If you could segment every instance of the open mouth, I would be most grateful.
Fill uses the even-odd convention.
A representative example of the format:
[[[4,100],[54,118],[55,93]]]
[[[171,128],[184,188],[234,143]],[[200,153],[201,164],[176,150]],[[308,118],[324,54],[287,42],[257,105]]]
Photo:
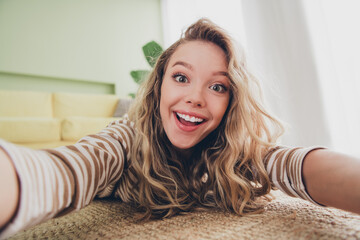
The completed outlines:
[[[188,115],[175,112],[175,115],[179,122],[186,126],[196,126],[201,124],[206,121],[204,119],[193,116]]]

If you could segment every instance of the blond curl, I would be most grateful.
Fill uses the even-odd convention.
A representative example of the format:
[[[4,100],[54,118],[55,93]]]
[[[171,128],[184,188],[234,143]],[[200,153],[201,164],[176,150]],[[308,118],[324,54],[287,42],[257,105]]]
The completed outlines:
[[[248,71],[245,58],[237,56],[233,42],[227,33],[207,19],[200,19],[188,28],[180,39],[161,54],[148,80],[140,87],[135,103],[129,111],[129,117],[135,124],[136,133],[131,152],[131,159],[129,159],[120,184],[121,191],[120,196],[124,201],[133,203],[138,207],[143,210],[142,219],[169,217],[178,213],[190,211],[199,208],[218,208],[241,215],[261,210],[262,205],[256,199],[269,193],[271,189],[271,184],[263,163],[263,158],[268,149],[274,145],[283,131],[281,123],[267,112],[263,106],[259,84],[253,75]],[[181,159],[176,153],[167,137],[163,127],[160,115],[160,100],[162,79],[169,60],[178,47],[186,42],[199,40],[213,43],[220,47],[226,54],[230,84],[230,99],[228,107],[219,126],[202,141],[196,145],[195,151],[190,159]],[[201,180],[205,173],[208,177],[206,183]]]

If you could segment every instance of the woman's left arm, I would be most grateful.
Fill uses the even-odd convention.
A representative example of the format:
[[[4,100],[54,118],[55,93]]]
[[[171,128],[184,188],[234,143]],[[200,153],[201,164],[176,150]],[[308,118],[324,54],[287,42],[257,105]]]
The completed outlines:
[[[310,152],[305,157],[302,170],[303,180],[308,193],[312,199],[319,203],[324,205],[338,208],[360,214],[360,159],[343,154],[324,149],[318,149]]]

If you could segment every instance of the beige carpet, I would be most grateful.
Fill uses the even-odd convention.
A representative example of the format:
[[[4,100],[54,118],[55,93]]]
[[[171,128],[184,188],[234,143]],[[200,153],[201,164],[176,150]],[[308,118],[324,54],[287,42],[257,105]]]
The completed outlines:
[[[277,191],[273,194],[278,198],[269,203],[264,213],[245,217],[240,217],[231,214],[227,215],[219,211],[194,212],[187,215],[180,215],[169,219],[152,221],[144,223],[134,223],[133,211],[125,205],[113,200],[97,200],[79,212],[70,214],[60,218],[54,219],[15,235],[10,239],[143,239],[147,240],[156,239],[281,239],[360,239],[360,216],[343,211],[334,209],[317,207],[303,200],[288,197]]]

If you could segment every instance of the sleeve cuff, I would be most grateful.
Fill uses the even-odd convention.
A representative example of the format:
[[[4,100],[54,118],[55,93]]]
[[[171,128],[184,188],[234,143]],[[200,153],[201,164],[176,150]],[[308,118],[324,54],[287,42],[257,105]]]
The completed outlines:
[[[324,147],[318,146],[302,148],[292,148],[281,146],[283,147],[278,147],[271,151],[270,152],[265,161],[267,171],[272,182],[277,188],[285,193],[290,196],[294,197],[298,197],[309,201],[319,206],[324,206],[314,201],[311,197],[307,191],[304,182],[302,172],[303,163],[305,158],[308,153],[314,150],[320,149],[324,149]]]
[[[316,205],[324,207],[326,207],[326,206],[315,201],[309,194],[306,188],[304,181],[302,172],[303,168],[303,163],[307,155],[312,151],[320,149],[327,149],[324,147],[316,146],[318,147],[313,147],[305,148],[304,150],[305,152],[301,160],[301,166],[299,169],[299,174],[301,178],[301,188],[305,197],[303,198],[311,202]]]

